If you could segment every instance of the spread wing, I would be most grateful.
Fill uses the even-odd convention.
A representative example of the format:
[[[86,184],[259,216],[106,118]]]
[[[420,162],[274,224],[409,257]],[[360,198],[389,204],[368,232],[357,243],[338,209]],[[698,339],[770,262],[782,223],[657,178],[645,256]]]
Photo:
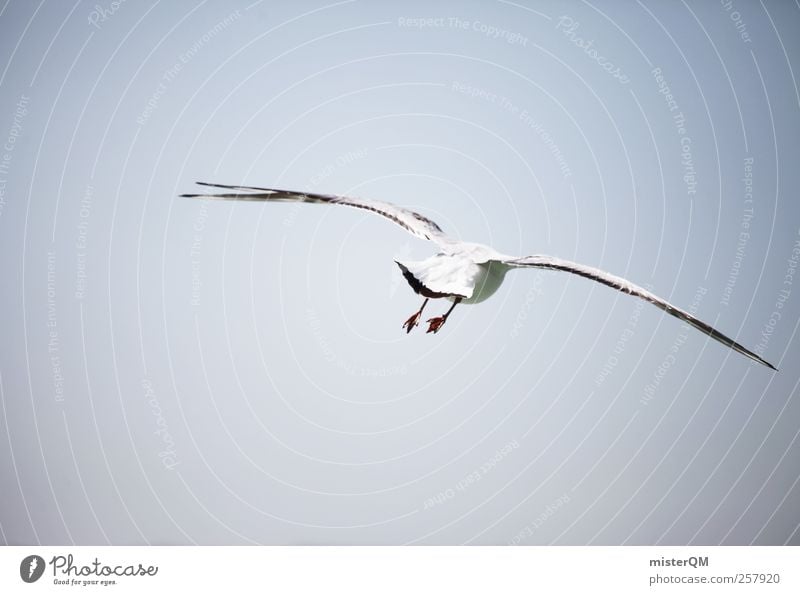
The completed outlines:
[[[416,212],[385,202],[342,196],[254,187],[197,182],[199,185],[233,191],[225,193],[195,194],[181,194],[182,197],[225,200],[269,202],[298,202],[342,205],[365,210],[378,214],[396,223],[410,233],[420,238],[433,241],[441,245],[453,243],[435,222]]]
[[[695,328],[736,351],[774,370],[778,370],[759,356],[687,312],[676,307],[647,290],[619,277],[595,268],[545,255],[535,255],[519,258],[507,259],[503,261],[506,265],[513,267],[527,267],[563,271],[584,277],[603,284],[622,292],[644,299],[671,315],[684,321]]]

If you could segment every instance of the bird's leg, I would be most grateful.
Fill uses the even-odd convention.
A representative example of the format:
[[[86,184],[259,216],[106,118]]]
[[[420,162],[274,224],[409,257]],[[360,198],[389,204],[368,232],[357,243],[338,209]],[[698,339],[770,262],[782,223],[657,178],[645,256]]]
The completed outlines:
[[[443,326],[450,314],[455,307],[461,300],[461,298],[457,298],[453,303],[453,304],[445,314],[439,317],[436,317],[428,320],[429,326],[427,333],[437,333],[439,329]]]
[[[426,298],[422,304],[419,310],[415,313],[403,324],[403,328],[405,328],[408,334],[414,327],[418,326],[420,318],[424,308],[428,302],[430,298]]]

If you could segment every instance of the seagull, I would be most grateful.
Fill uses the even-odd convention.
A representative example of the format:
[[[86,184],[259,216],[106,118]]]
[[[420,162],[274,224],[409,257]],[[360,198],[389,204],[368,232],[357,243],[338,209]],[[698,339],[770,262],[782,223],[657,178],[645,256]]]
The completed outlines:
[[[595,268],[548,255],[512,256],[505,255],[488,246],[459,240],[448,235],[432,220],[414,211],[386,202],[344,196],[256,187],[197,182],[198,185],[226,191],[203,194],[182,194],[181,197],[217,200],[312,203],[348,206],[377,214],[395,223],[416,237],[434,242],[440,248],[438,253],[422,261],[408,262],[395,261],[411,288],[424,299],[420,308],[403,323],[402,327],[408,333],[418,326],[426,305],[433,299],[444,299],[453,303],[443,315],[428,319],[427,333],[438,333],[458,304],[475,304],[485,301],[497,291],[509,271],[513,269],[528,268],[562,271],[583,277],[647,301],[728,347],[773,370],[778,371],[773,365],[699,319],[643,288],[622,278]]]

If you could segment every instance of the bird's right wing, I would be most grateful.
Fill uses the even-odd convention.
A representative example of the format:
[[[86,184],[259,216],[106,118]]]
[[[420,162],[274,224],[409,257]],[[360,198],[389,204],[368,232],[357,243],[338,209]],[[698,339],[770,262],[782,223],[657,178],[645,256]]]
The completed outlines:
[[[435,242],[442,246],[451,245],[453,241],[448,237],[435,222],[414,211],[397,206],[391,203],[334,195],[254,187],[197,182],[199,185],[230,190],[234,192],[202,194],[182,194],[183,197],[219,200],[314,203],[342,205],[369,211],[389,219],[417,237]]]
[[[501,261],[512,267],[527,267],[563,271],[584,277],[603,284],[617,290],[646,300],[669,314],[678,318],[723,344],[748,357],[776,371],[775,367],[759,356],[687,312],[674,306],[647,290],[624,279],[601,270],[554,257],[543,255],[535,255],[519,258],[511,258]]]

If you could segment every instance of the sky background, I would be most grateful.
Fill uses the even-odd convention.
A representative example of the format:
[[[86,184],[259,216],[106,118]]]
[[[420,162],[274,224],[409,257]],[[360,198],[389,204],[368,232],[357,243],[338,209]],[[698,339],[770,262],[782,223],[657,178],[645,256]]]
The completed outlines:
[[[800,200],[800,98],[795,73],[800,67],[800,6],[795,2],[368,2],[43,2],[6,1],[0,9],[0,329],[0,502],[0,540],[9,544],[800,544],[800,340]],[[440,334],[404,333],[401,324],[421,305],[392,260],[423,260],[435,247],[366,212],[318,206],[211,203],[180,198],[198,180],[346,194],[394,202],[423,212],[450,234],[513,254],[553,254],[622,275],[706,320],[782,369],[777,374],[720,345],[650,305],[581,278],[543,271],[513,271],[491,301],[457,308]],[[436,315],[450,303],[434,302],[425,314]]]

